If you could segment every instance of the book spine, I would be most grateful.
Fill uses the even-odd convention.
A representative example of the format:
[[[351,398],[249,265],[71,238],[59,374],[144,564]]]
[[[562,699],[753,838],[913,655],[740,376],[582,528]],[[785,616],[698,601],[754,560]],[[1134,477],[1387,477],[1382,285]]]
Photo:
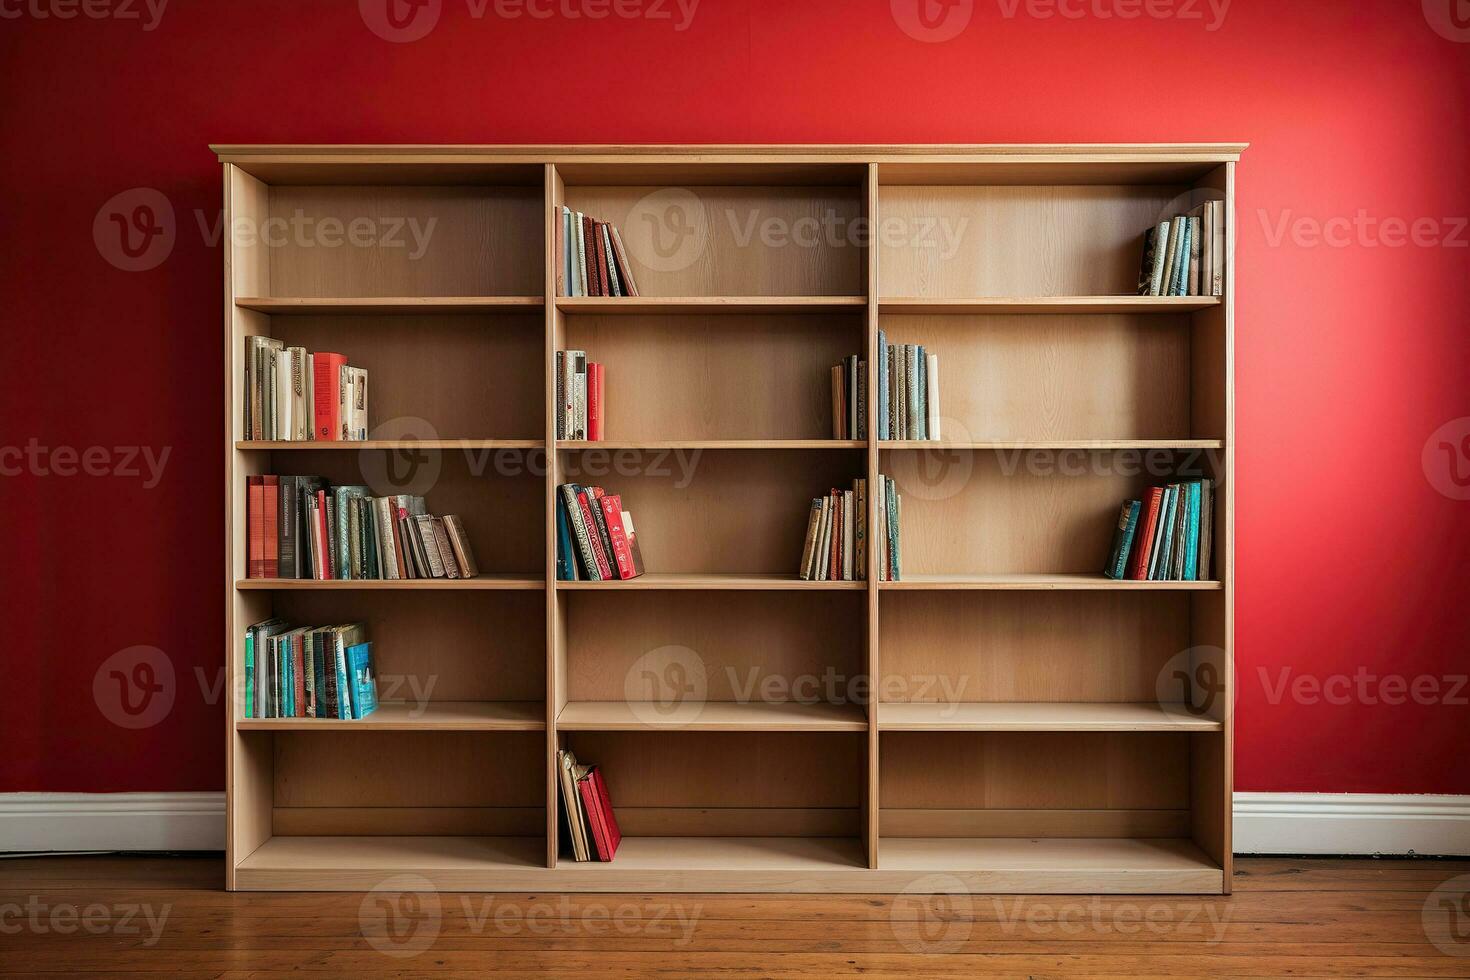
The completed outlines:
[[[280,476],[279,488],[278,555],[280,578],[300,579],[300,554],[298,548],[299,526],[298,503],[301,478],[293,476]]]
[[[338,389],[341,368],[345,362],[345,357],[339,354],[318,352],[314,354],[313,368],[314,372],[313,385],[314,409],[314,439],[321,441],[337,441],[340,436],[341,421]]]
[[[586,259],[585,224],[585,216],[579,212],[572,212],[572,220],[574,237],[573,246],[578,279],[578,295],[585,297],[591,295]]]
[[[607,530],[619,579],[627,580],[635,577],[632,559],[621,517],[621,498],[617,495],[602,496],[598,501]]]
[[[591,441],[601,441],[603,437],[603,376],[604,364],[590,361],[587,366],[587,388],[588,394],[587,417],[587,438]]]
[[[263,578],[264,534],[264,521],[263,478],[259,476],[247,476],[247,578]]]
[[[1114,579],[1123,579],[1131,546],[1136,530],[1141,505],[1139,501],[1126,501],[1122,506],[1111,552],[1106,570],[1107,577]]]
[[[1129,564],[1128,578],[1134,580],[1146,579],[1148,560],[1157,523],[1161,492],[1158,487],[1150,488],[1141,511],[1135,546]]]
[[[1172,287],[1174,280],[1174,272],[1177,261],[1183,221],[1179,216],[1169,220],[1169,231],[1165,247],[1165,259],[1161,282],[1159,295],[1164,296],[1172,295]]]
[[[561,581],[573,581],[577,579],[575,559],[571,549],[571,528],[567,513],[567,504],[559,493],[556,500],[556,537],[557,579]]]
[[[859,580],[867,580],[867,529],[868,521],[866,487],[866,478],[859,478],[854,481],[854,577]]]
[[[578,488],[577,500],[587,532],[593,564],[597,567],[599,580],[606,581],[614,579],[611,566],[603,547],[602,533],[593,510],[592,499],[587,488]]]
[[[1156,229],[1150,228],[1144,234],[1142,255],[1139,278],[1137,286],[1137,294],[1143,296],[1150,295],[1151,273],[1154,263],[1156,251]]]
[[[621,279],[627,295],[635,297],[640,295],[624,248],[620,233],[616,226],[610,226],[614,251],[619,263]]]
[[[605,223],[600,221],[593,221],[593,245],[598,268],[598,277],[603,296],[615,296],[616,294],[612,287],[605,248]]]
[[[600,241],[602,248],[603,261],[611,286],[611,296],[625,296],[626,294],[622,286],[616,260],[611,243],[610,224],[603,221],[600,226]]]
[[[899,504],[895,481],[886,477],[887,488],[889,548],[890,556],[889,581],[901,581],[901,546],[899,522]]]
[[[565,409],[565,367],[566,351],[559,350],[554,353],[554,380],[556,413],[555,424],[555,435],[558,440],[567,440],[567,417]]]
[[[820,498],[814,498],[809,509],[809,519],[803,546],[801,561],[799,568],[799,577],[803,579],[810,579],[811,564],[817,536],[820,527],[822,507]]]
[[[830,372],[831,392],[832,432],[834,439],[842,439],[846,437],[844,424],[846,415],[843,405],[843,388],[842,369],[840,365],[833,365]]]
[[[926,430],[930,440],[941,440],[940,423],[938,365],[937,354],[927,353],[927,359],[925,376],[926,384],[926,407],[927,411]]]
[[[1185,551],[1182,579],[1189,581],[1198,580],[1197,568],[1199,549],[1201,492],[1200,482],[1193,482],[1188,485],[1188,502],[1187,523],[1185,531]]]
[[[566,264],[565,231],[566,226],[565,217],[566,208],[562,206],[557,209],[554,232],[555,266],[554,286],[556,295],[561,296],[566,295],[566,284],[565,280]]]
[[[573,438],[577,440],[586,440],[588,436],[587,429],[587,358],[585,352],[579,351],[573,353],[572,390],[573,418]]]
[[[877,360],[877,402],[876,411],[878,435],[879,440],[891,439],[888,421],[888,362],[886,336],[884,331],[880,329],[878,333]]]
[[[279,477],[272,475],[262,476],[263,486],[264,520],[263,529],[264,558],[263,573],[264,577],[273,578],[279,577],[280,566],[278,529],[280,520],[279,505]]]
[[[1191,215],[1189,219],[1190,251],[1190,260],[1188,270],[1188,281],[1187,294],[1193,296],[1200,295],[1201,280],[1202,236],[1202,218],[1198,215]]]
[[[1213,231],[1213,258],[1210,294],[1217,297],[1223,296],[1223,291],[1226,257],[1226,220],[1225,201],[1211,201],[1214,216]]]
[[[1171,223],[1167,220],[1160,223],[1154,230],[1153,264],[1150,275],[1148,295],[1153,296],[1159,296],[1163,287],[1169,234]]]
[[[596,791],[589,774],[576,782],[578,792],[587,816],[597,860],[602,863],[613,860],[605,825],[602,820],[599,802],[596,797]]]
[[[1180,296],[1187,295],[1191,246],[1190,222],[1187,216],[1181,218],[1182,226],[1180,237],[1179,250],[1174,271],[1174,279],[1171,295]]]
[[[244,718],[256,717],[254,706],[255,687],[255,630],[247,629],[244,636],[244,673],[245,677],[244,700],[242,707]]]
[[[583,569],[587,572],[587,580],[600,581],[602,578],[592,545],[591,535],[586,518],[591,514],[583,515],[578,488],[575,484],[567,484],[560,488],[568,508],[569,518],[576,540]]]
[[[596,236],[594,219],[584,214],[582,218],[582,240],[583,254],[582,259],[585,264],[585,271],[589,296],[601,296],[605,295],[599,273],[595,249]]]

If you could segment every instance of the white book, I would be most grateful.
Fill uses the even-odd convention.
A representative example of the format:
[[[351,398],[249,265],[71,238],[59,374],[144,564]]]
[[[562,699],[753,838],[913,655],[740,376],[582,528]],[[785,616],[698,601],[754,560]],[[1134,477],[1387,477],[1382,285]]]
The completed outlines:
[[[927,389],[926,396],[927,417],[926,422],[928,439],[937,440],[941,439],[940,424],[938,366],[937,355],[929,352],[926,357],[926,375]]]
[[[1216,200],[1211,202],[1211,210],[1214,216],[1212,224],[1212,262],[1210,295],[1222,297],[1224,280],[1226,252],[1225,201]]]
[[[586,262],[586,254],[585,231],[583,224],[583,215],[579,212],[573,212],[573,219],[575,238],[576,261],[575,266],[577,271],[579,296],[588,296],[588,284]]]
[[[562,351],[561,408],[565,438],[569,440],[578,438],[575,434],[575,384],[574,365],[576,356],[580,354],[585,358],[585,352],[570,350]]]
[[[275,429],[278,438],[289,441],[293,439],[294,425],[292,373],[292,354],[290,350],[280,350],[275,353],[276,381],[277,391]]]
[[[351,368],[353,379],[353,399],[352,408],[353,438],[360,441],[366,439],[368,424],[368,372],[361,368]]]
[[[573,423],[574,433],[572,438],[579,440],[587,440],[587,359],[585,351],[578,351],[573,353]]]

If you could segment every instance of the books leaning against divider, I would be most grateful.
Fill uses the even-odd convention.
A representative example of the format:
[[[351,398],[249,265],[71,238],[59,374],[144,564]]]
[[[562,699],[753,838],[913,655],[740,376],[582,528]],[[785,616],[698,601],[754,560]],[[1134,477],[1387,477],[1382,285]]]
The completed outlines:
[[[877,422],[880,440],[941,440],[938,356],[920,345],[887,343],[885,331],[878,332],[879,345]]]
[[[424,498],[408,495],[373,497],[366,486],[333,486],[319,476],[264,475],[247,477],[247,577],[291,579],[360,579],[473,578],[480,574],[467,533],[458,515],[433,516],[427,512]]]
[[[581,350],[557,350],[555,354],[556,439],[595,441],[603,441],[606,396],[604,364],[588,361],[586,352]]]
[[[378,704],[371,642],[364,624],[293,628],[282,619],[271,619],[248,627],[244,639],[244,718],[292,718],[361,719],[375,712]]]
[[[1147,296],[1222,296],[1226,246],[1225,212],[1224,201],[1212,199],[1186,213],[1161,222],[1145,233],[1137,294]]]
[[[560,812],[568,833],[574,860],[580,862],[592,861],[609,862],[613,860],[622,837],[612,806],[605,779],[598,765],[580,765],[571,750],[558,750],[557,758]]]
[[[556,543],[557,579],[564,581],[595,581],[626,580],[638,577],[645,571],[637,534],[630,513],[623,509],[621,495],[609,495],[600,487],[565,484],[556,488]]]
[[[1197,480],[1150,488],[1144,500],[1130,500],[1123,503],[1104,573],[1108,578],[1161,581],[1210,581],[1214,488],[1210,480]]]
[[[327,352],[310,352],[300,346],[285,347],[281,341],[265,336],[245,337],[243,434],[245,440],[302,441],[366,441],[368,430],[368,371],[347,364],[345,355]]]
[[[555,224],[556,293],[562,296],[639,296],[620,233],[610,222],[602,221],[562,206]]]
[[[845,440],[866,438],[867,392],[866,376],[867,362],[853,354],[831,368],[833,439]]]

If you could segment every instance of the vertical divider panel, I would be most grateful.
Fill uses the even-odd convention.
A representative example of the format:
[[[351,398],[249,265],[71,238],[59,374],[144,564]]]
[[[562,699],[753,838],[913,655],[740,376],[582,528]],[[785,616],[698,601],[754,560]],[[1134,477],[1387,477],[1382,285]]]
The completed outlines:
[[[879,713],[880,643],[879,618],[880,607],[877,568],[876,528],[878,515],[876,501],[880,459],[877,431],[877,358],[878,298],[878,233],[880,218],[878,211],[878,164],[869,163],[866,168],[864,215],[868,224],[866,252],[866,382],[868,396],[866,400],[867,523],[866,548],[867,653],[866,668],[868,679],[867,731],[868,759],[863,825],[868,868],[878,868],[880,828],[879,791]]]
[[[560,607],[556,584],[556,536],[555,503],[558,462],[556,435],[556,402],[555,353],[561,337],[561,314],[556,305],[557,291],[556,272],[559,259],[555,253],[557,212],[564,198],[564,183],[553,163],[544,165],[544,278],[545,328],[543,404],[544,410],[545,526],[546,692],[546,821],[546,867],[556,868],[558,852],[558,828],[556,755],[558,748],[557,717],[567,697],[566,685],[564,612]]]

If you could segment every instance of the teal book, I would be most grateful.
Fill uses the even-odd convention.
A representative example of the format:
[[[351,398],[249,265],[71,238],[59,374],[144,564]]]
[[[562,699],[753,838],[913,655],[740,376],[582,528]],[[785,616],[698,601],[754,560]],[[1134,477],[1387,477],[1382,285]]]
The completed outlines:
[[[371,493],[366,486],[333,486],[331,493],[334,505],[334,526],[328,530],[333,531],[336,575],[339,580],[357,578],[353,552],[352,515],[354,508],[350,498],[367,496]]]
[[[1137,531],[1138,520],[1141,509],[1141,500],[1129,500],[1122,504],[1107,565],[1104,571],[1107,578],[1120,579],[1125,577],[1128,557]]]
[[[1178,252],[1176,259],[1170,291],[1170,295],[1177,296],[1182,296],[1187,294],[1188,289],[1191,241],[1191,224],[1186,218],[1179,239]]]
[[[353,719],[361,719],[372,713],[378,705],[375,679],[373,671],[370,642],[362,642],[346,648],[346,656],[351,694],[351,713]]]
[[[1201,495],[1201,484],[1196,481],[1186,485],[1188,493],[1188,505],[1185,531],[1184,580],[1193,581],[1198,580],[1197,569],[1199,546]]]
[[[295,681],[292,649],[294,640],[292,634],[288,633],[281,637],[278,646],[278,655],[281,668],[281,690],[281,717],[295,717]]]
[[[254,704],[255,686],[254,682],[255,666],[255,643],[254,628],[246,630],[245,637],[244,668],[245,676],[244,708],[243,713],[245,718],[254,718]]]
[[[916,345],[914,349],[915,354],[914,371],[917,390],[915,404],[917,412],[917,430],[919,439],[928,439],[927,418],[927,359],[924,345]]]

